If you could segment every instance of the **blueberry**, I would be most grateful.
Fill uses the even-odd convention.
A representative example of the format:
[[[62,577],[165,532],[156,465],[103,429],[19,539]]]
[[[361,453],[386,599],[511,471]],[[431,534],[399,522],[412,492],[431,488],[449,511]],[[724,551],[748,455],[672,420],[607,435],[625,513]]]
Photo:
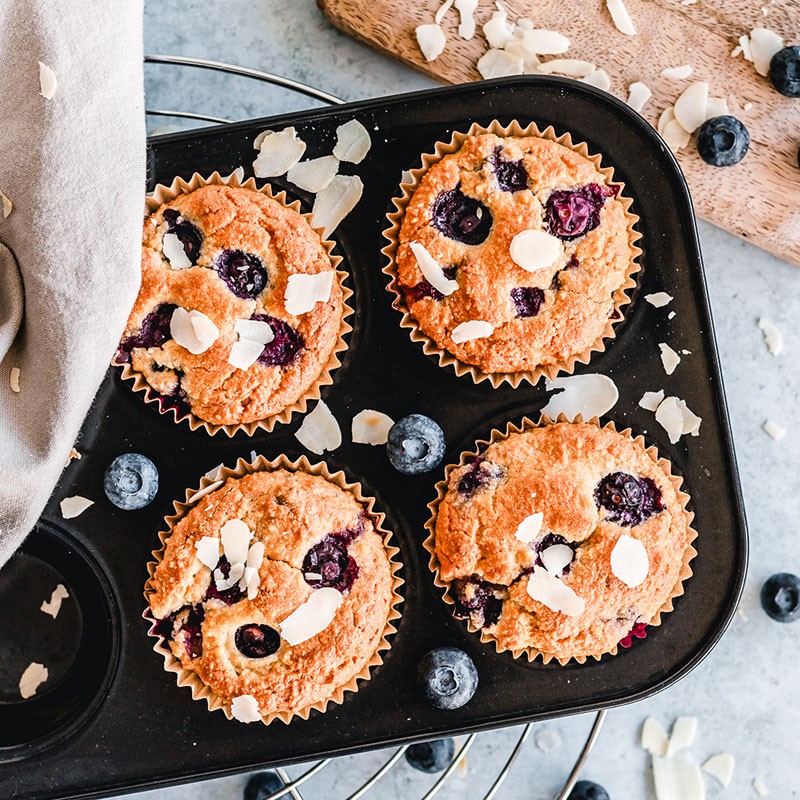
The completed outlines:
[[[405,753],[406,759],[410,766],[425,773],[436,773],[445,770],[453,760],[455,749],[455,744],[453,738],[447,738],[409,745]]]
[[[267,271],[258,257],[240,250],[224,250],[215,261],[215,267],[220,277],[232,293],[240,299],[253,299],[257,297],[267,284]]]
[[[292,363],[305,345],[304,339],[299,332],[285,321],[263,314],[256,314],[251,317],[252,320],[267,322],[272,330],[274,336],[273,340],[266,345],[257,361],[266,366],[286,366]]]
[[[194,224],[183,218],[176,209],[166,209],[163,213],[163,217],[167,223],[168,227],[168,232],[175,234],[182,245],[185,253],[192,265],[196,264],[198,259],[202,242],[202,235],[199,230]]]
[[[126,453],[117,457],[106,470],[104,478],[104,490],[109,500],[120,509],[127,510],[134,510],[142,508],[150,503],[154,498],[158,490],[159,480],[158,472],[153,462],[143,455],[134,453]]]
[[[492,217],[488,208],[478,200],[467,196],[461,193],[460,185],[439,195],[433,204],[432,217],[433,226],[447,237],[468,245],[476,245],[482,243],[488,237],[492,224]]]
[[[576,783],[567,800],[611,800],[608,792],[600,785],[591,781],[581,780]]]
[[[478,673],[470,656],[462,650],[451,647],[441,647],[428,652],[420,663],[418,669],[420,679],[423,685],[426,697],[431,704],[437,708],[447,710],[457,709],[464,705],[473,697],[478,685]]]
[[[453,584],[451,593],[454,601],[454,610],[453,615],[458,618],[469,618],[476,627],[482,628],[491,627],[497,623],[501,614],[504,600],[507,595],[506,587],[483,580],[474,575],[469,578],[457,579]]]
[[[238,582],[226,590],[221,591],[216,588],[216,581],[212,573],[208,588],[203,598],[204,602],[210,600],[216,600],[227,606],[233,605],[245,597],[245,593],[240,588]],[[228,578],[231,567],[230,563],[224,555],[219,560],[217,567],[224,578]]]
[[[264,800],[285,786],[284,782],[275,771],[271,770],[253,774],[248,781],[244,790],[243,800]]]
[[[387,445],[387,454],[390,462],[395,469],[404,474],[412,475],[431,471],[440,463],[444,455],[446,444],[443,431],[435,421],[421,414],[412,414],[401,419],[394,424],[389,431]]]
[[[608,197],[616,195],[618,188],[593,183],[573,189],[552,191],[545,204],[545,224],[549,233],[565,241],[570,241],[598,227],[600,220],[600,211]]]
[[[314,589],[332,587],[344,594],[351,588],[359,573],[358,565],[348,553],[348,547],[361,531],[347,531],[330,534],[309,550],[303,561],[302,568],[304,575],[312,574],[322,576],[318,578],[304,578]]]
[[[650,478],[639,478],[623,472],[607,474],[598,484],[595,490],[595,500],[597,507],[607,510],[607,517],[611,522],[627,527],[638,525],[665,508],[660,490]]]
[[[627,649],[632,646],[634,639],[643,639],[647,637],[647,624],[640,621],[634,622],[634,624],[632,628],[618,643],[620,647]]]
[[[236,648],[246,657],[256,659],[266,657],[276,652],[280,646],[280,634],[270,626],[251,623],[238,628],[234,636]]]
[[[541,288],[535,287],[518,287],[511,290],[510,294],[516,310],[516,317],[532,317],[538,314],[544,302],[544,292]]]
[[[697,133],[697,149],[700,156],[706,163],[715,166],[731,166],[741,161],[749,150],[750,136],[744,124],[733,116],[721,115],[708,120],[701,125]]]
[[[536,554],[535,565],[545,567],[540,554],[550,547],[557,545],[564,545],[570,548],[573,553],[573,559],[577,546],[576,544],[555,533],[548,533],[534,544],[534,550]],[[562,577],[570,573],[571,563],[566,566],[558,577]]]
[[[164,343],[172,338],[170,327],[172,316],[177,306],[173,304],[161,304],[147,314],[143,320],[138,333],[126,338],[121,342],[116,360],[120,363],[130,363],[130,352],[135,348],[142,348],[161,347]]]
[[[472,460],[460,479],[457,488],[459,494],[465,499],[469,499],[480,489],[492,482],[499,480],[504,475],[501,467],[488,461],[482,457],[477,457]]]
[[[438,302],[445,296],[432,286],[428,281],[424,279],[414,286],[400,286],[403,292],[408,306],[412,305],[420,300],[428,297]],[[442,271],[445,277],[451,280],[455,278],[457,270],[455,266],[442,267]]]
[[[800,617],[800,577],[789,573],[779,573],[771,576],[764,584],[761,591],[761,603],[766,613],[773,619],[779,622],[786,623],[797,621]]]
[[[184,621],[181,626],[181,631],[184,635],[184,640],[187,653],[192,659],[202,656],[202,645],[203,641],[202,630],[202,624],[205,615],[205,611],[202,605],[197,605],[189,608],[188,613]]]
[[[516,161],[506,161],[501,158],[501,148],[497,147],[494,152],[491,159],[492,166],[500,189],[507,192],[514,192],[523,190],[528,188],[528,176],[521,159]]]
[[[786,46],[772,57],[770,65],[770,78],[776,90],[783,95],[794,98],[800,97],[800,45]]]

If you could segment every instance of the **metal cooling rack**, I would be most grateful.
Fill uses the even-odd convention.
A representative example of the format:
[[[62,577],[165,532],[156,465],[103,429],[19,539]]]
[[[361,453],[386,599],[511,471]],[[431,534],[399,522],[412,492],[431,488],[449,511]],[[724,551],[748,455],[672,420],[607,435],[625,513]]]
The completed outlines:
[[[271,73],[221,62],[180,56],[154,54],[144,56],[145,63],[193,67],[255,79],[299,93],[327,104],[338,105],[346,102],[323,91],[294,80]],[[554,800],[566,800],[573,788],[600,734],[607,712],[603,710],[596,714],[591,729],[563,786]],[[299,788],[324,770],[334,759],[328,758],[319,761],[295,778],[291,778],[283,768],[276,769],[285,786],[264,800],[275,800],[288,794],[295,800],[304,800]],[[492,800],[498,793],[530,735],[534,723],[524,725],[512,750],[483,799]],[[432,800],[440,791],[477,740],[478,734],[474,733],[467,736],[456,752],[450,763],[420,800]],[[344,800],[359,800],[370,792],[378,783],[402,758],[408,745],[396,749],[383,764]],[[152,116],[186,119],[214,124],[226,124],[234,121],[224,118],[180,110],[146,109],[146,114]],[[492,736],[488,733],[482,736]]]

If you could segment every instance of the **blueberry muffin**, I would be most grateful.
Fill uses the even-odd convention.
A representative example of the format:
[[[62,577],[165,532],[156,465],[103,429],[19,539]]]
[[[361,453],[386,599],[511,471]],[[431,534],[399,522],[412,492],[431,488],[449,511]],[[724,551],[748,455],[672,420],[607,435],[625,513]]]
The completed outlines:
[[[142,246],[142,283],[115,360],[127,364],[146,381],[150,397],[157,398],[163,410],[176,408],[179,417],[191,414],[211,425],[240,425],[276,416],[306,395],[328,369],[339,338],[345,306],[343,293],[329,253],[320,237],[300,213],[264,193],[243,186],[205,185],[161,205],[145,219]],[[293,295],[308,288],[301,283],[319,281],[309,303],[298,305]]]
[[[355,678],[365,677],[385,644],[396,602],[394,568],[382,531],[355,494],[321,475],[275,468],[228,479],[223,486],[199,500],[173,527],[146,589],[154,634],[161,637],[184,671],[192,674],[238,719],[237,703],[248,702],[266,722],[278,715],[286,721],[293,713],[307,716],[311,707],[320,708],[329,700],[340,701],[343,690],[355,690]]]
[[[497,643],[499,649],[564,661],[615,652],[618,645],[629,646],[632,637],[641,637],[646,626],[658,623],[689,573],[687,564],[694,554],[692,515],[667,463],[641,440],[592,424],[562,422],[527,428],[495,440],[480,455],[463,458],[440,486],[441,499],[429,526],[431,535],[425,544],[456,615]]]
[[[440,158],[423,172],[399,220],[394,270],[399,306],[435,347],[490,376],[566,367],[578,357],[588,361],[588,353],[613,332],[609,321],[618,317],[617,307],[628,300],[623,290],[633,284],[629,277],[637,268],[627,203],[618,196],[619,187],[593,161],[566,145],[534,135],[518,136],[485,133],[464,136],[459,149]]]

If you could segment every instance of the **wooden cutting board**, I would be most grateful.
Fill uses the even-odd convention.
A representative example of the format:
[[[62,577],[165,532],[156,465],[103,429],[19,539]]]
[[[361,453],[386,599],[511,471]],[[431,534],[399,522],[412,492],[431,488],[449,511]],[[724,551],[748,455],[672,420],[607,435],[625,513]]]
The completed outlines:
[[[768,78],[759,77],[751,63],[730,56],[739,36],[757,26],[768,27],[780,34],[788,45],[800,43],[800,0],[703,0],[685,5],[678,0],[625,0],[638,32],[634,38],[622,34],[615,29],[603,0],[503,0],[511,20],[527,16],[536,26],[565,33],[572,43],[565,57],[589,60],[610,74],[613,93],[625,100],[630,82],[643,81],[654,93],[642,113],[654,126],[661,112],[693,81],[707,80],[711,96],[726,97],[732,114],[743,120],[751,135],[751,148],[744,160],[734,167],[716,168],[705,164],[696,153],[694,139],[677,157],[690,185],[696,209],[703,218],[800,266],[800,169],[797,162],[800,143],[800,99],[787,99],[774,90]],[[457,35],[458,13],[453,7],[441,21],[448,39],[444,53],[435,61],[427,64],[419,50],[414,33],[415,26],[432,22],[441,0],[318,0],[319,7],[335,26],[383,52],[443,82],[459,83],[481,79],[474,65],[487,48],[481,28],[495,8],[493,1],[480,0],[476,14],[477,32],[473,40],[465,41]],[[658,76],[662,69],[689,63],[695,68],[691,78],[672,81]]]

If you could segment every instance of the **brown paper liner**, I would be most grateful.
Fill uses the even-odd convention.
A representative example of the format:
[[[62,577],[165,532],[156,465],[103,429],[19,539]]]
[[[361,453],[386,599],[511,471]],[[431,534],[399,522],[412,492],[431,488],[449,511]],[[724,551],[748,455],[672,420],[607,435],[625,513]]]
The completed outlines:
[[[371,517],[375,531],[382,537],[392,571],[392,598],[385,628],[377,648],[361,671],[349,681],[336,689],[330,697],[304,707],[296,712],[284,711],[261,715],[262,722],[267,725],[277,719],[288,724],[295,715],[307,720],[313,709],[323,714],[329,703],[342,704],[345,693],[358,691],[358,681],[370,680],[371,669],[383,663],[381,652],[390,649],[389,637],[397,631],[392,623],[401,617],[399,609],[403,599],[398,590],[405,583],[398,575],[401,565],[397,558],[400,552],[398,548],[387,543],[393,534],[384,526],[385,514],[375,509],[375,499],[363,492],[361,484],[348,482],[343,471],[331,473],[324,462],[312,464],[304,455],[292,462],[284,454],[271,461],[261,455],[251,462],[239,457],[234,468],[218,466],[213,478],[204,475],[197,490],[186,490],[186,500],[173,502],[175,513],[164,518],[168,529],[159,533],[161,547],[151,552],[155,560],[148,563],[148,578],[145,584],[144,595],[148,605],[143,615],[150,625],[148,635],[156,639],[153,650],[163,656],[165,670],[176,674],[178,685],[190,687],[193,699],[206,701],[210,711],[221,710],[228,719],[233,719],[229,702],[219,697],[195,672],[185,669],[161,636],[154,632],[155,622],[149,607],[150,596],[154,592],[152,581],[156,568],[163,558],[172,529],[188,512],[200,498],[199,493],[213,485],[214,491],[230,478],[237,478],[257,472],[284,469],[294,472],[299,471],[323,477],[353,495]]]
[[[432,513],[425,526],[429,533],[422,545],[430,556],[429,566],[434,575],[434,584],[443,590],[443,600],[450,605],[455,605],[448,593],[450,584],[441,580],[438,559],[435,550],[435,527],[438,507],[447,492],[450,476],[453,471],[466,464],[467,459],[482,454],[490,444],[507,439],[511,435],[557,423],[583,423],[581,414],[570,420],[562,413],[554,420],[542,414],[537,424],[525,416],[519,425],[508,422],[504,432],[498,429],[492,430],[489,439],[476,441],[474,450],[462,452],[458,464],[448,465],[445,470],[445,478],[436,484],[437,498],[427,505]],[[672,471],[672,465],[669,460],[660,456],[655,446],[648,446],[641,435],[634,437],[630,428],[619,431],[613,421],[601,426],[598,417],[593,417],[586,422],[630,438],[644,450],[667,476],[674,488],[681,508],[688,516],[689,536],[678,580],[671,595],[646,625],[655,627],[660,625],[663,615],[673,610],[673,601],[684,593],[684,582],[693,575],[689,562],[698,554],[692,544],[698,534],[691,526],[695,514],[688,509],[689,495],[681,489],[683,478]],[[545,665],[555,659],[563,666],[572,661],[582,664],[586,662],[589,656],[577,656],[566,658],[559,658],[534,648],[511,649],[504,646],[493,636],[466,619],[467,628],[472,633],[479,633],[481,642],[494,644],[498,653],[510,651],[515,659],[525,654],[530,663],[540,656]],[[618,643],[610,650],[590,655],[599,662],[604,655],[615,656],[619,650]]]
[[[601,156],[590,154],[586,143],[574,143],[569,132],[558,136],[551,125],[542,131],[533,121],[524,128],[515,120],[505,127],[494,119],[487,127],[473,123],[466,132],[454,132],[449,142],[436,142],[434,152],[421,155],[422,166],[407,171],[400,185],[401,195],[392,199],[395,210],[386,216],[390,226],[383,231],[383,236],[390,243],[381,250],[388,263],[382,270],[389,278],[387,289],[394,296],[392,306],[402,314],[401,327],[407,329],[412,341],[421,343],[424,354],[437,357],[440,366],[453,368],[458,376],[469,375],[476,384],[488,380],[495,389],[505,382],[516,388],[525,380],[534,386],[543,376],[551,380],[560,373],[573,374],[576,365],[589,363],[593,353],[605,351],[606,341],[615,337],[615,326],[622,320],[621,308],[631,301],[627,291],[637,286],[633,277],[641,268],[637,260],[643,251],[635,244],[642,236],[634,227],[640,218],[631,211],[632,200],[623,195],[625,184],[613,180],[614,169],[601,165]],[[501,373],[488,373],[475,366],[462,361],[443,349],[421,329],[409,310],[399,286],[395,259],[399,234],[406,208],[422,178],[433,164],[460,149],[467,138],[482,134],[493,134],[503,137],[519,137],[534,136],[553,141],[575,151],[592,162],[606,178],[609,184],[619,187],[617,198],[623,205],[628,223],[627,229],[631,255],[629,267],[624,283],[614,292],[614,310],[602,333],[589,348],[557,364],[539,366],[532,370]]]
[[[353,330],[347,319],[355,310],[347,303],[353,293],[343,281],[349,274],[340,268],[343,258],[333,252],[336,243],[323,237],[323,229],[316,227],[315,231],[319,233],[324,247],[330,259],[343,294],[342,317],[337,341],[326,364],[317,379],[301,397],[278,413],[264,419],[246,423],[220,425],[203,420],[190,411],[186,413],[173,408],[162,408],[162,398],[147,382],[143,375],[132,368],[131,364],[118,364],[112,360],[113,365],[122,367],[121,377],[125,380],[131,380],[133,392],[143,392],[145,402],[157,405],[160,414],[172,414],[176,423],[186,421],[192,431],[203,427],[210,436],[223,431],[229,438],[241,430],[251,436],[259,429],[269,432],[279,423],[288,423],[294,413],[305,414],[309,402],[320,399],[320,387],[332,384],[333,380],[331,373],[342,364],[338,355],[348,348],[344,337]],[[312,225],[312,214],[302,212],[299,201],[289,202],[285,191],[275,194],[267,183],[260,189],[252,177],[242,183],[239,172],[235,171],[228,176],[222,176],[216,171],[206,178],[195,172],[189,181],[177,176],[169,187],[159,183],[145,201],[145,216],[152,214],[158,207],[173,200],[178,196],[208,185],[224,185],[249,189],[259,192],[300,214]]]

